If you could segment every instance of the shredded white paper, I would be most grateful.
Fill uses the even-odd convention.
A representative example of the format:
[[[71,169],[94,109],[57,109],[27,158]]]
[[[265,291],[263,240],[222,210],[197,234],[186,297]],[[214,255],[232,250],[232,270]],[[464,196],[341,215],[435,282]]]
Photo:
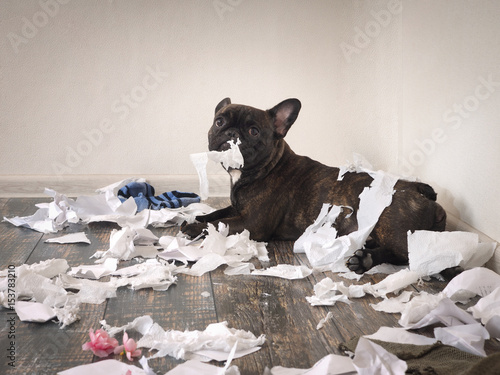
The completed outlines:
[[[85,243],[89,244],[91,243],[84,232],[80,232],[76,233],[73,233],[57,237],[50,238],[45,240],[46,243],[73,244],[71,243]]]
[[[333,272],[348,272],[344,259],[363,247],[384,209],[391,204],[397,178],[381,172],[377,172],[373,174],[374,179],[369,187],[365,188],[360,195],[360,203],[356,216],[358,224],[358,230],[337,238],[337,232],[333,224],[343,208],[336,206],[324,205],[317,219],[297,241],[294,247],[294,253],[305,252],[310,262],[313,267],[328,265]]]
[[[230,147],[228,150],[220,152],[218,151],[212,151],[194,154],[190,154],[190,158],[197,171],[200,183],[200,196],[203,201],[209,197],[209,184],[206,170],[209,159],[217,163],[221,163],[226,170],[230,168],[239,169],[244,166],[244,160],[239,147],[240,142],[239,138],[236,143],[232,140],[228,141]]]
[[[135,330],[143,335],[137,343],[138,347],[147,348],[158,351],[151,358],[163,357],[168,355],[180,359],[195,359],[205,361],[215,360],[220,361],[228,360],[234,345],[238,346],[233,354],[235,359],[257,351],[265,341],[265,335],[257,337],[251,332],[229,328],[226,322],[210,324],[204,331],[187,331],[165,330],[148,316],[142,316],[121,327],[111,327],[104,321],[100,322],[111,337],[120,332]]]

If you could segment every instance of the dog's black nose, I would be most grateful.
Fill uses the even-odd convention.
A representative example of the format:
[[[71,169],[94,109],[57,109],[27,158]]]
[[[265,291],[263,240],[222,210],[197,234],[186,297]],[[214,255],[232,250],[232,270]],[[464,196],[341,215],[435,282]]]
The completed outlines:
[[[236,140],[238,137],[239,139],[239,134],[237,130],[235,129],[229,129],[225,131],[225,134],[228,138]]]

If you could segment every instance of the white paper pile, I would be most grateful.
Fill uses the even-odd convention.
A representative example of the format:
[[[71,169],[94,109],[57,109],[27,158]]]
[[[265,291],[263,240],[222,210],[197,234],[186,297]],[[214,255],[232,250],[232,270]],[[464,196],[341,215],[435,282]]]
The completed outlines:
[[[83,265],[69,269],[67,261],[63,259],[53,259],[30,265],[22,265],[15,269],[16,281],[16,294],[15,309],[21,320],[39,322],[46,321],[56,317],[62,328],[72,323],[78,319],[79,306],[83,303],[99,304],[110,298],[116,297],[117,288],[127,286],[133,289],[151,288],[160,291],[166,291],[176,280],[176,273],[184,268],[171,264],[159,262],[155,259],[147,261],[139,265],[132,266],[117,272],[117,259],[109,258],[101,264],[95,265]],[[0,273],[0,294],[5,295],[7,291],[6,269]],[[101,277],[112,274],[118,275],[107,282],[97,281]],[[4,307],[9,307],[3,299]]]
[[[222,265],[227,264],[228,268],[226,271],[230,272],[236,269],[239,271],[244,268],[249,270],[251,266],[248,262],[251,258],[256,257],[262,261],[268,261],[267,249],[265,243],[257,242],[250,239],[250,233],[246,230],[239,234],[229,235],[229,228],[220,222],[217,229],[209,222],[205,239],[200,243],[193,243],[178,237],[164,237],[160,238],[160,242],[166,250],[158,255],[165,260],[179,260],[186,263],[192,261],[196,262],[189,268],[179,270],[180,273],[184,273],[193,276],[200,276],[217,268]]]
[[[148,316],[142,316],[121,327],[111,327],[104,321],[100,322],[111,337],[120,332],[135,330],[143,335],[138,342],[138,347],[158,351],[151,358],[163,357],[168,355],[180,359],[195,359],[201,361],[226,361],[231,356],[238,358],[257,351],[265,341],[265,335],[257,337],[251,332],[229,328],[225,322],[211,324],[203,331],[185,331],[165,330]],[[232,354],[232,349],[236,347]]]
[[[419,277],[417,273],[404,269],[396,273],[388,276],[380,282],[376,284],[366,283],[362,285],[357,285],[353,284],[346,287],[343,282],[335,282],[329,278],[325,278],[314,286],[314,296],[306,297],[309,302],[314,306],[321,305],[332,305],[339,301],[349,303],[349,298],[361,298],[367,293],[371,294],[376,297],[385,297],[390,293],[399,293],[400,290],[418,281]]]
[[[84,223],[105,221],[114,222],[123,227],[129,227],[134,229],[147,227],[149,225],[157,226],[164,225],[180,225],[183,221],[192,222],[196,216],[210,213],[214,209],[204,204],[196,203],[176,209],[146,210],[136,213],[137,205],[132,197],[122,203],[117,196],[117,191],[122,187],[131,182],[145,182],[145,179],[130,178],[97,190],[99,194],[92,196],[80,196],[75,200],[50,189],[45,189],[45,194],[53,198],[53,202],[37,204],[38,210],[31,216],[7,218],[3,219],[14,225],[27,227],[43,233],[56,233],[72,223],[84,222]]]

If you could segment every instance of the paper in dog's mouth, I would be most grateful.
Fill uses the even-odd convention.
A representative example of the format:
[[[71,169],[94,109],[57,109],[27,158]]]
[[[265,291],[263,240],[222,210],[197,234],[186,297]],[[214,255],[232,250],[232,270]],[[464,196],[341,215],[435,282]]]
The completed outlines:
[[[236,169],[241,169],[244,165],[244,159],[239,146],[241,142],[238,138],[236,141],[230,140],[219,146],[220,151],[211,151],[202,153],[192,154],[191,153],[190,158],[196,168],[200,182],[200,195],[203,200],[209,197],[209,189],[208,178],[206,170],[207,164],[209,159],[220,164],[228,171]]]

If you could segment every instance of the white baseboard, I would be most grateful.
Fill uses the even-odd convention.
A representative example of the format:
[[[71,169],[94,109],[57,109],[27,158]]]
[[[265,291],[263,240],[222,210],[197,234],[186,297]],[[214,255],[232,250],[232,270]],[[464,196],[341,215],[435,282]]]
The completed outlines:
[[[43,193],[45,188],[50,188],[67,196],[74,197],[82,195],[94,195],[96,189],[133,176],[119,175],[70,175],[58,176],[32,175],[28,176],[19,175],[0,176],[0,198],[27,197],[47,197]],[[196,175],[149,175],[136,177],[144,177],[155,189],[158,194],[174,190],[199,193],[199,181]],[[209,176],[210,196],[215,197],[229,197],[230,187],[229,175],[216,174]],[[457,230],[477,233],[481,242],[497,242],[454,216],[448,213],[447,230],[453,231]],[[500,248],[497,248],[496,252],[486,266],[500,274]]]
[[[95,194],[95,190],[121,180],[132,177],[140,177],[144,178],[155,188],[155,192],[159,194],[168,191],[178,190],[178,191],[199,193],[199,180],[197,175],[143,175],[139,176],[121,175],[64,175],[60,176],[42,175],[2,175],[0,178],[0,197],[6,198],[21,197],[42,197],[45,188],[49,188],[67,196],[74,197],[82,195],[91,195]],[[216,174],[209,176],[209,180],[210,196],[217,197],[228,197],[230,192],[230,177],[226,174],[222,175]]]

